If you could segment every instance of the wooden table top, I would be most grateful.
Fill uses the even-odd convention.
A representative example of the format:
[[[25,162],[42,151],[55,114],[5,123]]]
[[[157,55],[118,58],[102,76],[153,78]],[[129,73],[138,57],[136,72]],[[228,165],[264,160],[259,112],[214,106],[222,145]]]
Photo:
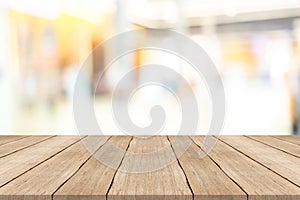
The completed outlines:
[[[201,158],[206,145],[204,136],[189,137],[185,136],[176,137],[156,136],[146,138],[126,136],[88,136],[80,138],[79,136],[0,136],[0,200],[26,200],[53,199],[57,200],[140,199],[189,199],[212,200],[300,200],[300,137],[294,136],[221,136],[215,139],[217,143],[207,156]]]

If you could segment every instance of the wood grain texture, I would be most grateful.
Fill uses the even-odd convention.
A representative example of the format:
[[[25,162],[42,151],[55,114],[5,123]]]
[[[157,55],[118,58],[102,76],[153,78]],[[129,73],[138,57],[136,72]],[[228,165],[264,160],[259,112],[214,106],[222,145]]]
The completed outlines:
[[[129,144],[131,137],[127,136],[117,137],[114,136],[109,139],[95,154],[75,175],[54,194],[54,200],[66,200],[70,199],[75,200],[80,200],[84,199],[91,200],[102,200],[106,199],[106,195],[116,171],[116,167],[118,167],[125,153],[126,149]],[[116,151],[112,151],[112,145],[120,149],[124,150],[123,154]],[[109,162],[110,166],[107,165],[106,160],[110,158]]]
[[[295,144],[300,145],[300,136],[272,136],[277,138],[281,140],[282,140]]]
[[[1,199],[5,199],[6,196],[8,200],[11,199],[10,194],[13,193],[15,194],[13,199],[17,200],[20,199],[32,200],[47,199],[52,199],[52,194],[66,181],[76,172],[87,159],[91,157],[91,153],[87,150],[83,143],[78,142],[70,147],[59,153],[50,159],[29,171],[27,172],[17,179],[14,180],[4,186],[0,188]],[[107,139],[107,137],[102,137],[88,136],[82,140],[87,144],[92,146],[95,151],[103,145]]]
[[[55,137],[53,136],[28,136],[30,137],[25,137],[18,140],[12,141],[8,143],[4,144],[0,146],[0,158],[6,156],[10,154],[21,150],[29,146],[36,144],[52,137]]]
[[[170,141],[174,150],[185,173],[194,194],[194,200],[215,200],[219,199],[226,200],[246,200],[247,198],[246,194],[229,178],[225,175],[217,165],[208,157],[200,158],[199,152],[202,151],[199,147],[194,144],[192,140],[188,137],[180,136],[182,137],[172,137]]]
[[[251,139],[241,136],[230,137],[222,136],[218,139],[220,139],[253,159],[270,169],[277,173],[286,178],[298,186],[300,186],[300,159],[296,158],[295,157],[280,150],[273,148],[261,143]]]
[[[135,199],[140,200],[155,199],[238,200],[300,200],[299,173],[299,154],[297,141],[300,137],[272,136],[223,136],[218,139],[212,137],[218,142],[205,158],[199,158],[214,142],[209,140],[203,145],[204,136],[190,137],[182,136],[178,137],[156,136],[150,137],[110,136],[89,136],[81,138],[77,136],[55,136],[50,138],[44,137],[29,136],[6,140],[5,144],[0,145],[0,164],[0,200],[68,200]]]
[[[246,136],[248,137],[265,144],[273,147],[282,151],[293,155],[300,158],[300,149],[299,145],[282,140],[279,139],[275,137],[269,136]]]
[[[80,138],[76,136],[57,136],[22,150],[8,156],[0,159],[0,187],[34,167],[47,159],[48,159],[64,149],[75,142],[80,140]]]
[[[192,199],[192,193],[188,185],[184,174],[177,162],[177,160],[168,140],[165,136],[153,136],[155,137],[141,138],[134,138],[132,141],[118,172],[117,172],[111,188],[108,194],[108,199],[118,199],[116,200],[125,199],[174,199]],[[128,173],[127,170],[140,172],[144,170],[144,173]],[[147,172],[156,168],[160,168],[158,170]],[[168,161],[172,164],[167,165]]]
[[[0,139],[0,145],[1,145],[14,141],[19,140],[28,136],[1,136]]]
[[[208,154],[232,180],[233,179],[248,195],[248,200],[295,200],[300,199],[300,188],[258,163],[247,157],[226,144],[220,141],[214,146],[212,151]],[[204,138],[203,136],[199,136],[192,139],[200,146],[202,146]],[[256,147],[250,146],[254,149]]]

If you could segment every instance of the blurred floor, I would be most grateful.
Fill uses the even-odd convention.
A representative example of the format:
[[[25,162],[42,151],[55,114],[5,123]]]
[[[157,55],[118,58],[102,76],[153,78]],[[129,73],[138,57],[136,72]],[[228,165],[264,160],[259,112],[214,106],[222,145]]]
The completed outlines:
[[[223,135],[232,134],[253,134],[257,135],[264,134],[270,134],[283,135],[291,133],[291,126],[289,118],[288,105],[288,99],[284,88],[272,88],[253,85],[249,88],[244,88],[226,89],[226,119],[222,133]],[[30,108],[14,109],[12,116],[0,115],[1,121],[5,121],[11,124],[11,128],[5,127],[0,127],[1,134],[64,134],[77,134],[76,128],[74,123],[72,105],[66,100],[60,100],[53,108],[42,105],[34,105]],[[123,134],[115,124],[111,116],[110,97],[102,97],[95,100],[95,110],[99,125],[105,134]],[[164,105],[168,105],[166,109],[167,114],[167,124],[160,134],[175,134],[180,122],[180,113],[177,101],[173,98],[166,98]],[[133,122],[143,125],[149,123],[145,111],[133,108],[129,111],[132,117]],[[200,127],[204,128],[197,133],[205,135],[205,131],[209,125],[209,113],[202,113],[203,109],[200,109]],[[13,100],[5,104],[7,109],[15,104]],[[135,103],[138,109],[142,103],[137,100]],[[200,105],[200,108],[208,107],[208,105]]]

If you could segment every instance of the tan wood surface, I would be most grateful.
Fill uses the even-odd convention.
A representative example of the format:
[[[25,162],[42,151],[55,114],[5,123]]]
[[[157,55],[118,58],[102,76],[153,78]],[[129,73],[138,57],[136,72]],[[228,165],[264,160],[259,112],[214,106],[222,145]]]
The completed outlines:
[[[295,200],[300,198],[300,188],[294,184],[287,180],[265,167],[241,153],[237,151],[228,145],[222,142],[218,142],[213,149],[209,154],[209,155],[231,179],[235,181],[248,195],[248,199],[253,200],[263,200],[267,199],[280,200]],[[204,145],[203,144],[204,137],[200,136],[193,138],[196,143],[200,146]],[[227,137],[225,136],[221,138],[224,139],[232,140],[235,138],[243,138],[236,136]],[[248,147],[256,150],[256,146],[253,145]],[[282,162],[281,159],[278,163]]]
[[[8,143],[4,144],[0,146],[0,158],[6,156],[10,154],[21,150],[25,148],[43,141],[52,137],[55,137],[53,136],[32,136],[28,137],[25,137],[18,140],[15,140]]]
[[[57,136],[32,146],[0,159],[0,187],[31,169],[41,163],[63,150],[74,143],[74,142],[79,141],[80,138],[76,136],[66,137],[68,136]]]
[[[300,146],[296,144],[285,141],[272,136],[246,136],[253,139],[257,141],[275,148],[285,152],[293,155],[300,158]]]
[[[27,136],[1,136],[0,139],[0,145],[1,145],[14,141],[19,140],[26,137]]]
[[[300,136],[273,136],[275,137],[281,140],[282,140],[295,144],[300,145]]]
[[[262,165],[279,174],[285,178],[292,182],[298,186],[300,186],[300,159],[295,159],[295,157],[282,151],[268,146],[264,144],[248,138],[241,136],[237,137],[220,137],[220,139],[243,153],[248,156]]]
[[[204,159],[199,159],[199,152],[202,150],[197,146],[195,145],[189,137],[185,137],[174,137],[170,139],[170,141],[179,160],[179,162],[183,169],[186,174],[188,180],[194,195],[194,199],[204,200],[217,199],[222,197],[222,200],[236,200],[247,199],[246,193],[241,190],[229,177],[225,175],[219,167],[208,157],[202,158]],[[188,146],[188,149],[185,148]]]
[[[0,200],[61,200],[142,199],[165,199],[236,200],[300,200],[300,176],[299,137],[295,136],[222,136],[215,140],[217,142],[213,149],[203,158],[199,156],[209,149],[208,143],[204,143],[205,136],[188,137],[184,136],[175,137],[171,136],[133,137],[129,136],[87,136],[83,137],[75,136],[0,136]]]
[[[115,169],[105,164],[105,162],[101,163],[96,159],[104,160],[107,158],[111,159],[111,163],[115,163],[114,167],[115,166],[119,166],[124,155],[125,154],[118,154],[117,152],[111,151],[111,144],[112,144],[121,149],[125,150],[129,144],[131,137],[113,137],[109,139],[107,143],[102,146],[95,154],[95,157],[92,157],[75,175],[54,194],[54,200],[65,200],[69,199],[69,196],[72,195],[74,200],[79,200],[83,198],[94,200],[102,200],[106,199],[106,195],[116,171]]]
[[[155,137],[141,138],[134,138],[131,142],[127,153],[124,158],[119,170],[116,175],[111,188],[108,194],[108,199],[176,199],[192,199],[192,194],[188,185],[184,174],[178,163],[168,140],[165,136],[153,136]],[[136,172],[146,171],[144,173],[127,173],[134,168]],[[160,167],[155,172],[151,166]],[[170,162],[170,165],[165,164]],[[149,169],[152,172],[147,172]]]
[[[36,196],[40,196],[44,199],[52,199],[52,194],[66,181],[84,164],[91,155],[81,142],[77,142],[77,143],[73,145],[65,150],[57,154],[53,157],[40,165],[31,170],[27,172],[17,179],[14,180],[4,186],[0,188],[0,194],[9,195],[13,192],[18,198],[13,198],[22,200],[24,195],[28,199],[36,200]],[[88,136],[82,140],[93,146],[95,151],[102,146],[107,139],[107,137],[100,137]]]

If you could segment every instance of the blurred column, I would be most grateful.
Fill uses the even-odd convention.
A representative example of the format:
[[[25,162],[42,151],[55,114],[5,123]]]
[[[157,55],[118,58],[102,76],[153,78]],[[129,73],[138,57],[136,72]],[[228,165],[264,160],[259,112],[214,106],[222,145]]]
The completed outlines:
[[[184,1],[182,0],[177,0],[175,1],[176,5],[177,22],[175,28],[176,31],[185,35],[188,37],[189,37],[189,28],[185,17],[184,16],[183,8],[184,6]],[[179,66],[179,70],[181,74],[186,74],[187,69],[184,68],[187,67],[192,67],[186,65],[185,61],[181,60],[180,63],[173,63],[168,67],[174,67],[177,65]],[[181,87],[178,85],[178,80],[174,79],[174,77],[172,77],[168,76],[169,81],[171,78],[171,85],[176,88],[177,88]],[[178,45],[178,52],[183,51],[184,51],[185,45],[185,44],[180,42]],[[187,77],[190,84],[194,81],[191,75],[188,77]]]
[[[115,18],[114,31],[115,33],[119,33],[125,31],[128,26],[128,23],[126,19],[126,1],[122,0],[116,0],[116,9]]]
[[[212,60],[215,64],[218,70],[220,70],[221,58],[221,49],[218,36],[217,34],[216,25],[216,19],[213,17],[208,17],[203,20],[202,33],[206,41],[205,42],[204,47],[203,47]]]
[[[124,74],[134,67],[134,57],[133,53],[131,53],[123,56],[117,60],[114,66],[118,66],[112,69],[108,70],[109,75],[108,80],[112,91],[120,79],[124,76]],[[127,15],[127,1],[121,0],[116,0],[116,9],[114,17],[113,31],[113,35],[116,35],[126,31],[130,30],[130,23],[128,22]],[[129,41],[119,40],[117,46],[109,47],[112,48],[108,50],[110,54],[114,55],[115,58],[120,55],[119,49],[123,46],[126,45],[126,42],[136,42],[134,41]],[[135,83],[135,77],[132,77],[130,83],[121,86],[126,90],[126,88],[130,85]],[[106,62],[106,68],[109,63]]]
[[[0,3],[0,30],[1,28],[0,35],[0,97],[1,101],[0,106],[0,134],[8,134],[12,129],[12,124],[13,106],[14,104],[12,96],[12,84],[10,72],[10,68],[9,61],[10,61],[9,54],[10,50],[9,41],[9,15],[8,8],[4,5]]]
[[[183,0],[178,0],[176,1],[177,5],[177,13],[178,19],[177,17],[178,23],[176,23],[176,29],[177,31],[182,33],[184,34],[188,34],[188,25],[183,14],[183,7],[184,3]]]
[[[300,20],[295,20],[294,23],[294,30],[293,34],[294,38],[293,51],[293,64],[288,77],[289,94],[290,102],[290,113],[292,124],[292,133],[295,134],[300,134],[300,57]]]

